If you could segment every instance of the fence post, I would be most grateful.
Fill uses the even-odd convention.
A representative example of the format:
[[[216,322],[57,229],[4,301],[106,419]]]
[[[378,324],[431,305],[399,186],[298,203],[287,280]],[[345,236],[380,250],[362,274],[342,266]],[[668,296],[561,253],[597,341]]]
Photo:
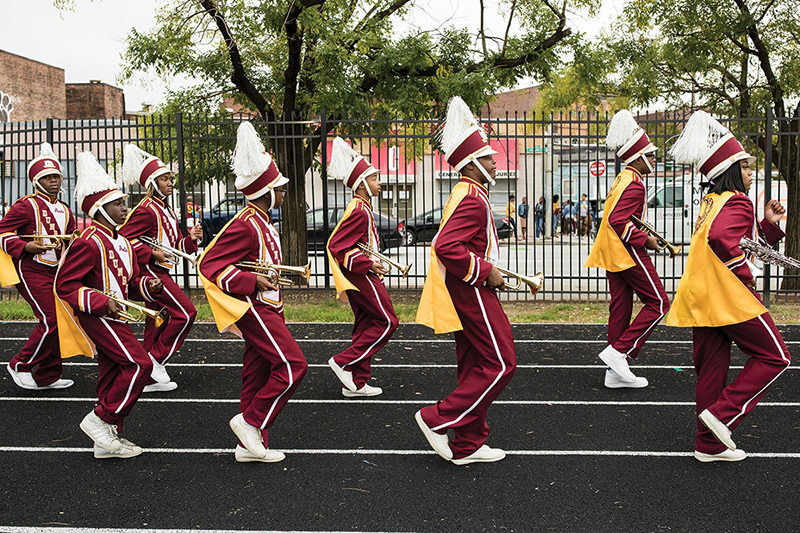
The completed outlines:
[[[53,118],[46,118],[46,140],[52,147],[53,143],[54,122]]]
[[[327,238],[329,234],[328,203],[327,155],[327,133],[328,129],[327,122],[326,110],[322,109],[320,113],[321,161],[322,194],[323,214],[323,224],[324,234]],[[330,266],[327,260],[324,260],[324,277],[325,301],[328,301],[330,297]]]
[[[186,215],[186,193],[183,131],[182,112],[176,112],[175,117],[176,145],[178,168],[179,196],[179,205],[178,207],[180,211],[179,220],[181,232],[187,236]],[[190,292],[188,260],[184,259],[183,280],[185,291]]]
[[[764,184],[764,205],[766,206],[771,199],[772,163],[772,149],[773,125],[774,115],[771,107],[767,106],[766,111],[766,130],[765,134],[766,140],[764,153],[765,157],[764,166],[764,173],[765,177]],[[771,292],[771,271],[770,264],[765,262],[764,265],[764,287],[763,298],[765,307],[770,308]]]

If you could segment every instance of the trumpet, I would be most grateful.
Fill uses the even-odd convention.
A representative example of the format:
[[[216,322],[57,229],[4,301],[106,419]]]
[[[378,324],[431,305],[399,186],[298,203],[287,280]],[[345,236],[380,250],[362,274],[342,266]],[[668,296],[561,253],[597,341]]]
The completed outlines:
[[[768,246],[765,246],[749,239],[744,238],[740,241],[739,245],[742,250],[756,257],[765,263],[775,264],[785,269],[800,269],[800,260],[783,254],[775,250]]]
[[[682,247],[673,245],[668,241],[663,236],[656,232],[654,228],[634,215],[630,215],[630,221],[637,225],[641,231],[656,238],[657,240],[659,250],[667,249],[671,258],[673,258],[681,252]]]
[[[398,270],[404,278],[407,277],[409,271],[413,263],[408,265],[403,265],[393,260],[387,256],[377,251],[373,250],[363,243],[358,243],[358,248],[364,253],[376,259],[381,263],[387,265],[387,271],[390,271],[392,267]]]
[[[196,266],[196,261],[195,257],[176,248],[166,245],[155,239],[145,235],[138,237],[138,239],[151,248],[160,250],[164,253],[175,262],[180,258],[186,259],[188,261],[194,266]]]
[[[161,327],[169,318],[167,307],[162,307],[159,311],[155,311],[137,303],[118,297],[113,294],[108,290],[101,292],[108,298],[125,307],[126,310],[119,310],[119,317],[126,322],[139,322],[143,321],[145,316],[154,319],[156,328]]]
[[[234,266],[261,274],[267,277],[268,281],[274,285],[287,286],[293,286],[294,282],[287,278],[279,276],[281,272],[302,277],[308,283],[310,276],[310,262],[303,266],[294,266],[274,264],[258,261],[244,261],[233,264]]]
[[[495,265],[495,267],[504,275],[515,281],[506,283],[506,288],[513,290],[520,290],[527,286],[532,295],[536,295],[543,285],[544,277],[542,272],[539,272],[533,276],[528,276],[504,269]]]
[[[81,230],[76,230],[70,234],[40,234],[18,235],[18,237],[34,239],[33,240],[48,249],[58,249],[62,246],[61,240],[66,240],[70,241],[80,236]],[[43,243],[44,239],[49,239],[56,240],[56,242]]]

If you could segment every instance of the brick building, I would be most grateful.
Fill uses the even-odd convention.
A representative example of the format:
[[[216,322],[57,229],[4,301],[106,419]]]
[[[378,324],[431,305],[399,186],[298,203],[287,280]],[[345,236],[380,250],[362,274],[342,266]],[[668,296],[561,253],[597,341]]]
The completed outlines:
[[[66,83],[64,69],[0,50],[0,122],[40,121],[49,118],[74,120],[91,119],[120,118],[124,116],[124,94],[122,89],[95,80],[88,83]]]

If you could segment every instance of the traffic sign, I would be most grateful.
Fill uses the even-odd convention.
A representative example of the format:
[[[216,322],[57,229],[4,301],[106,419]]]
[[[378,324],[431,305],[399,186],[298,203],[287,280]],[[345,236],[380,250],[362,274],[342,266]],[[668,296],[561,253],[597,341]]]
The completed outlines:
[[[589,164],[589,169],[591,176],[600,177],[605,175],[606,170],[606,166],[605,162],[601,161],[595,161]]]

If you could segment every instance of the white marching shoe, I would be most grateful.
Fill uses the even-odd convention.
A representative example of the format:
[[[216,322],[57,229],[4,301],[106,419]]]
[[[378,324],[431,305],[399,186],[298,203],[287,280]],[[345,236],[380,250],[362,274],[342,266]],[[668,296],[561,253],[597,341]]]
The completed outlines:
[[[116,431],[116,426],[105,422],[99,418],[93,408],[84,418],[80,424],[80,428],[99,446],[111,452],[119,451],[122,447],[123,443],[118,437]]]
[[[166,383],[161,383],[157,382],[152,384],[146,385],[143,390],[144,393],[162,392],[166,392],[174,390],[178,388],[177,382],[170,381]]]
[[[736,450],[736,446],[731,437],[731,431],[725,424],[718,419],[707,409],[699,414],[698,417],[703,424],[713,433],[716,438],[730,450]]]
[[[256,427],[251,425],[244,420],[242,412],[230,419],[229,425],[246,449],[256,456],[264,458],[268,454],[267,450],[263,445],[261,431]]]
[[[433,449],[445,460],[452,460],[453,454],[450,448],[447,434],[439,434],[435,432],[429,427],[427,425],[422,418],[421,411],[415,412],[415,420],[422,431],[425,437]]]
[[[139,455],[143,452],[142,448],[126,439],[118,438],[121,445],[118,450],[110,450],[96,443],[94,445],[94,457],[97,459],[119,458],[124,459],[135,457]]]
[[[368,397],[380,395],[383,391],[380,387],[376,387],[365,384],[359,389],[355,391],[351,391],[345,388],[342,389],[342,393],[344,397],[350,398],[359,397]]]
[[[606,388],[643,388],[648,386],[648,380],[643,377],[635,377],[635,381],[631,382],[623,380],[613,369],[606,369],[604,384]]]
[[[50,389],[55,390],[68,388],[74,385],[74,381],[69,379],[64,379],[62,378],[48,385],[40,386],[37,388],[40,390],[46,390]]]
[[[346,371],[335,362],[333,357],[331,357],[328,362],[328,364],[333,371],[336,376],[340,381],[344,387],[350,391],[355,392],[357,388],[353,380],[352,372]]]
[[[242,446],[237,444],[235,451],[235,460],[242,463],[251,462],[261,462],[270,463],[279,462],[285,459],[285,454],[279,451],[266,449],[267,454],[263,456],[256,455],[251,452]]]
[[[32,373],[28,372],[18,372],[13,369],[12,368],[10,363],[8,363],[6,368],[15,384],[21,388],[28,390],[39,390],[39,387],[32,376]]]
[[[632,382],[636,381],[636,377],[630,369],[629,366],[626,355],[616,350],[609,344],[605,349],[598,354],[599,358],[609,367],[616,372],[623,381]]]
[[[166,370],[165,365],[160,363],[155,360],[153,356],[148,354],[153,364],[153,367],[151,372],[151,376],[157,383],[164,384],[171,382],[171,379]]]
[[[729,449],[717,454],[707,454],[695,450],[694,455],[697,460],[701,462],[715,462],[719,461],[732,462],[744,460],[747,456],[744,450],[739,449],[733,450]]]
[[[452,459],[452,462],[457,465],[465,465],[477,462],[495,462],[504,459],[506,456],[505,452],[501,449],[497,448],[492,448],[486,445],[483,445],[472,454],[466,457],[459,459]]]

